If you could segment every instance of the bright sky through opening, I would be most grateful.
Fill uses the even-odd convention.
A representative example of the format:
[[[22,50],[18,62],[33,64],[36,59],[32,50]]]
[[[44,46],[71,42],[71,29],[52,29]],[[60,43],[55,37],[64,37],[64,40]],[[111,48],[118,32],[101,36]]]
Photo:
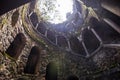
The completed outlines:
[[[41,17],[48,22],[56,24],[61,23],[67,20],[66,16],[67,16],[68,13],[71,14],[73,13],[73,0],[38,0],[37,5],[37,9],[39,10],[40,14]]]

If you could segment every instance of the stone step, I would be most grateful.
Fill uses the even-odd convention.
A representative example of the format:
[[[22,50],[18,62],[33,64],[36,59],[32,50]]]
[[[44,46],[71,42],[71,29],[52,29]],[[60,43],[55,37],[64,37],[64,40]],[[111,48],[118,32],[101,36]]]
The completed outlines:
[[[15,59],[19,59],[18,58],[20,55],[22,51],[25,46],[26,42],[26,38],[23,33],[18,33],[20,34],[17,34],[15,38],[14,39],[14,40],[10,45],[6,51],[7,54],[11,57]]]
[[[39,66],[40,53],[41,51],[39,47],[36,46],[32,47],[32,48],[28,57],[28,59],[26,65],[24,69],[24,73],[31,74],[36,74],[38,72]]]

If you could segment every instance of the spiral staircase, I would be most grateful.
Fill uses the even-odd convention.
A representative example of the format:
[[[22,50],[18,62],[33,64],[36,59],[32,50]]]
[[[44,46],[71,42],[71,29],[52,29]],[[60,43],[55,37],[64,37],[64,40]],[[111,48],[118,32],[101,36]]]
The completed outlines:
[[[23,24],[27,35],[39,45],[42,47],[37,46],[33,46],[28,57],[28,58],[24,71],[25,74],[36,74],[36,73],[39,69],[39,58],[42,49],[48,49],[53,48],[52,50],[53,52],[57,50],[65,54],[66,58],[69,56],[71,60],[77,64],[78,62],[80,66],[81,65],[84,65],[81,69],[79,65],[78,67],[77,69],[79,73],[75,77],[74,75],[70,76],[69,74],[67,80],[119,80],[120,78],[120,65],[119,67],[120,60],[119,62],[120,55],[116,56],[116,54],[119,54],[120,44],[120,1],[118,0],[115,1],[111,0],[81,0],[79,3],[79,0],[75,0],[78,1],[76,4],[78,7],[78,13],[83,12],[85,17],[83,18],[83,22],[79,23],[79,18],[74,22],[69,22],[64,25],[62,24],[57,25],[58,27],[54,29],[49,26],[54,26],[43,21],[38,19],[38,13],[37,15],[35,4],[36,6],[36,1],[32,1],[28,4],[24,6],[22,16]],[[13,58],[13,59],[17,60],[26,44],[25,45],[26,41],[24,34],[20,33],[19,33],[11,44],[6,51],[6,54]],[[116,59],[115,57],[115,66],[111,67],[112,66],[107,66],[107,69],[102,69],[99,71],[98,67],[96,70],[96,64],[94,61],[95,57],[100,55],[100,54],[105,52],[109,53],[104,57],[111,55],[112,57],[114,56],[118,58]],[[63,75],[61,75],[57,74],[58,70],[56,65],[52,63],[49,63],[46,69],[46,80],[57,80],[57,77],[64,76],[64,74],[67,75],[64,71],[65,70],[62,71]],[[65,66],[67,66],[67,63],[64,64],[64,60],[62,68],[67,69]],[[59,26],[65,26],[64,30],[60,29]],[[82,69],[87,69],[88,72],[87,72]],[[83,6],[87,6],[87,8],[83,8]],[[56,71],[52,73],[51,74],[52,71]],[[55,70],[52,68],[55,67]],[[80,25],[77,27],[75,26]],[[110,58],[111,60],[111,57],[107,57]],[[2,14],[6,12],[1,13]]]

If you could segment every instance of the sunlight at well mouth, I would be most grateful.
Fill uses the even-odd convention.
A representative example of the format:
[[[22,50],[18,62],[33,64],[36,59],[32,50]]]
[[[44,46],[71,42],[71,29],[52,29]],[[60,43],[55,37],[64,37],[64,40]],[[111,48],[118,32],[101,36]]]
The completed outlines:
[[[38,0],[36,4],[36,7],[39,13],[40,17],[44,20],[53,24],[57,24],[62,23],[66,21],[67,21],[68,17],[66,16],[71,16],[73,12],[74,8],[73,10],[74,6],[73,8],[74,1],[72,0]]]

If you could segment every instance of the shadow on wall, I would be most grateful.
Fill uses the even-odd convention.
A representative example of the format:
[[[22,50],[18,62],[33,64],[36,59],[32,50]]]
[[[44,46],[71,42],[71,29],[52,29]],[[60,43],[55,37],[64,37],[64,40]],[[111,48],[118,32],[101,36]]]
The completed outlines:
[[[73,75],[70,76],[66,79],[69,80],[79,80],[79,78],[77,76]]]
[[[33,0],[0,0],[0,16],[8,12],[9,11],[10,11],[23,5]]]

